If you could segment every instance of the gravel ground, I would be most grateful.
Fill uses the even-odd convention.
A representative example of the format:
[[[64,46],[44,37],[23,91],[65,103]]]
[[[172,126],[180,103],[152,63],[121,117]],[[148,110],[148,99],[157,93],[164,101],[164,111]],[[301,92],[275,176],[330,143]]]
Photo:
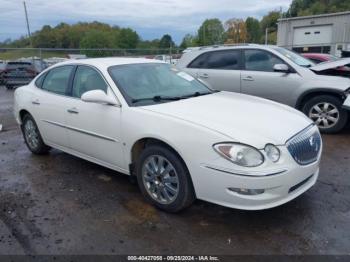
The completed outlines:
[[[144,201],[136,185],[130,183],[128,177],[56,150],[45,156],[33,156],[26,148],[20,130],[15,123],[12,113],[13,93],[0,86],[0,124],[4,124],[0,135],[0,254],[171,254],[206,254],[225,255],[242,254],[350,254],[350,128],[341,134],[323,137],[325,145],[319,180],[313,188],[295,200],[280,207],[264,211],[242,211],[226,208],[200,201],[196,201],[192,207],[179,214],[168,214],[155,209]]]

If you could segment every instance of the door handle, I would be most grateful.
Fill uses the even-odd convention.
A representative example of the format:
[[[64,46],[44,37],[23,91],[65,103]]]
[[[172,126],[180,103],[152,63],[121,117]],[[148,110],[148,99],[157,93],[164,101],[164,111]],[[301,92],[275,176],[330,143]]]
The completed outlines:
[[[202,73],[204,74],[199,74],[199,77],[202,78],[209,78],[209,75],[206,73]]]
[[[40,105],[40,103],[38,99],[35,100],[31,102],[33,103],[31,104],[36,105]]]
[[[67,112],[73,114],[77,114],[80,112],[75,108],[70,108],[72,109],[68,109]]]
[[[242,79],[242,80],[247,81],[254,81],[254,78],[252,76],[248,76],[243,78]]]

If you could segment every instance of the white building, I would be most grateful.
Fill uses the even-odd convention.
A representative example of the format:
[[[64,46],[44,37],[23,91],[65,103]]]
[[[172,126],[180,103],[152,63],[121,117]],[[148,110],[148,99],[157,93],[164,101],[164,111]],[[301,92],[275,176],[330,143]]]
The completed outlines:
[[[279,19],[278,24],[277,45],[284,47],[300,52],[329,53],[333,55],[341,56],[342,51],[350,51],[350,11],[337,13],[309,16]]]

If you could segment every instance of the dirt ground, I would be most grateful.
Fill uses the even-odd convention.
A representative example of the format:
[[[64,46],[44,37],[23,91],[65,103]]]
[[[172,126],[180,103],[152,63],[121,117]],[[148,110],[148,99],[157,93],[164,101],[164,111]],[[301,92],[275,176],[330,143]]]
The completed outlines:
[[[0,124],[4,124],[0,135],[0,254],[210,254],[221,255],[230,254],[350,254],[350,128],[341,134],[323,137],[325,145],[319,180],[315,186],[297,199],[280,207],[264,211],[242,211],[226,208],[200,201],[196,201],[192,207],[176,215],[162,212],[145,203],[136,185],[130,183],[128,177],[56,150],[45,156],[33,156],[26,148],[21,133],[14,120],[12,112],[13,93],[0,86]]]

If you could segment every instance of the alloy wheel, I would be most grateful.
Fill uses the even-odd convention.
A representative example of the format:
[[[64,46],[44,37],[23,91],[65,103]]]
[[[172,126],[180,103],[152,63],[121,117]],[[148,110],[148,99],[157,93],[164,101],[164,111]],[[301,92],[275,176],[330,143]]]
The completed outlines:
[[[159,203],[164,204],[170,204],[177,198],[179,191],[179,180],[177,172],[172,164],[165,157],[157,155],[152,155],[147,158],[144,162],[142,166],[142,179],[147,192],[153,199]]]
[[[26,140],[30,148],[34,149],[38,147],[39,143],[39,134],[37,129],[33,121],[31,120],[27,120],[24,126],[24,132]]]
[[[330,128],[334,126],[338,123],[340,116],[340,114],[338,108],[334,105],[328,102],[322,102],[315,105],[310,109],[309,114],[309,118],[313,120],[318,126],[320,128]]]

